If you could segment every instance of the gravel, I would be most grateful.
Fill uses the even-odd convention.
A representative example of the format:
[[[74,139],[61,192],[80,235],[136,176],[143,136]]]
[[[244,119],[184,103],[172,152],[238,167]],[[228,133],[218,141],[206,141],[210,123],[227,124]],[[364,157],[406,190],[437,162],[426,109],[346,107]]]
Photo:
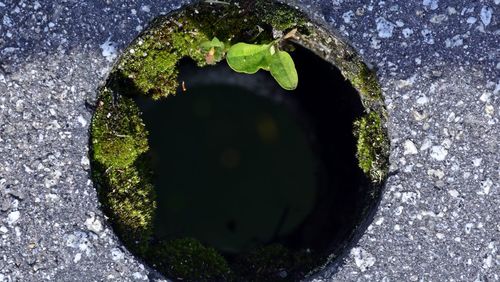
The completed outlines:
[[[372,223],[340,267],[329,269],[311,280],[318,281],[500,281],[500,197],[499,193],[500,173],[499,136],[500,48],[500,0],[349,1],[345,0],[295,0],[290,2],[342,34],[378,71],[390,116],[389,128],[392,145],[391,156],[391,171],[381,203]],[[121,246],[100,210],[95,190],[89,178],[88,143],[88,128],[98,87],[102,84],[116,57],[155,16],[180,7],[185,1],[172,0],[116,1],[20,1],[0,0],[0,171],[0,281],[162,281],[161,277],[152,272]]]

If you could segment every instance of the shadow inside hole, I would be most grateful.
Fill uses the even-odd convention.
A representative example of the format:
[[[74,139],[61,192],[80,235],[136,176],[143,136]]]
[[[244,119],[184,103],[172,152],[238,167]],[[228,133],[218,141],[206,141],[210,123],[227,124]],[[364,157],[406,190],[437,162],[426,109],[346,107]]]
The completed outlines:
[[[151,103],[144,113],[144,119],[149,129],[152,161],[156,176],[156,187],[158,206],[156,212],[155,233],[159,240],[183,237],[193,237],[225,253],[237,253],[254,249],[289,233],[305,219],[314,205],[317,184],[313,166],[313,155],[305,135],[284,106],[280,107],[268,99],[254,95],[249,89],[227,84],[196,85],[191,78],[189,91],[161,102]]]
[[[363,114],[363,107],[357,93],[336,68],[304,48],[299,47],[292,53],[299,75],[299,87],[293,91],[282,90],[269,74],[262,71],[254,75],[236,74],[223,62],[214,67],[198,68],[189,60],[181,61],[179,81],[185,83],[187,91],[159,102],[137,97],[136,101],[143,113],[143,119],[148,129],[158,205],[155,223],[155,236],[157,240],[192,237],[217,249],[231,261],[238,255],[272,243],[278,243],[292,250],[310,250],[319,255],[317,265],[324,263],[323,259],[340,248],[351,235],[363,216],[364,208],[368,205],[369,181],[359,168],[356,157],[356,141],[353,135],[353,122]]]

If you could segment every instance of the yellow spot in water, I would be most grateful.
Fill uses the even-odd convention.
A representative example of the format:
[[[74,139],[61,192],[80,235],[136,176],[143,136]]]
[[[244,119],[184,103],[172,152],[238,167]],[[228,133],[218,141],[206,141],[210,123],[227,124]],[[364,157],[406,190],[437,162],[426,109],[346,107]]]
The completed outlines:
[[[267,115],[262,115],[258,117],[257,122],[257,131],[262,142],[269,144],[275,143],[278,141],[279,137],[279,132],[278,127],[275,120],[272,116],[265,114]]]

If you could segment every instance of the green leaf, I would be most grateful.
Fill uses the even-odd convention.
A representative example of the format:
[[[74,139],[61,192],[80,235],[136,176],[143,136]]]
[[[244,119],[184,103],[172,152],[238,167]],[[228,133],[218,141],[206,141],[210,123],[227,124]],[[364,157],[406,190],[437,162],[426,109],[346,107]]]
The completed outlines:
[[[215,37],[210,41],[206,41],[201,44],[200,47],[202,49],[205,51],[209,51],[212,48],[223,50],[225,47],[224,43],[220,41],[217,37]]]
[[[221,49],[224,49],[225,46],[223,42],[222,42],[216,37],[214,37],[212,41],[213,47]]]
[[[292,58],[287,52],[278,50],[277,51],[273,41],[273,43],[261,45],[256,45],[244,43],[238,43],[234,45],[228,50],[226,59],[230,67],[237,72],[249,74],[253,74],[262,69],[269,71],[282,88],[289,90],[293,90],[297,88],[298,82],[298,75]]]
[[[273,55],[270,66],[270,70],[272,75],[280,85],[282,87],[287,90],[293,90],[297,88],[298,82],[298,75],[292,58],[287,52],[283,51],[279,51]]]
[[[203,42],[201,45],[200,43],[200,48],[205,51],[210,50],[212,47],[212,42],[210,41],[207,41]]]
[[[249,74],[254,74],[260,69],[269,70],[270,66],[270,59],[272,55],[270,51],[272,45],[256,45],[244,43],[237,43],[228,50],[226,59],[230,67],[237,72]]]
[[[205,52],[206,52],[205,56],[207,64],[213,65],[217,62],[221,61],[224,55],[225,50],[225,46],[223,42],[222,42],[216,37],[215,37],[210,41],[206,41],[201,44],[200,43],[200,48]]]

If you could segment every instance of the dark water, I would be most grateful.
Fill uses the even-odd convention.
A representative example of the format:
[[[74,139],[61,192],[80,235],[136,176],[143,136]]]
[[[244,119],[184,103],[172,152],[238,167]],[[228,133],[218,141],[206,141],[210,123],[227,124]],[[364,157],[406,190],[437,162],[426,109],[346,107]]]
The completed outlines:
[[[268,73],[260,72],[254,75],[237,74],[223,64],[208,68],[198,68],[187,60],[180,65],[180,83],[184,80],[187,90],[160,102],[137,100],[143,114],[143,118],[150,133],[149,140],[152,153],[158,204],[154,235],[160,239],[193,237],[227,254],[239,253],[273,242],[278,242],[292,249],[312,249],[327,254],[342,247],[348,237],[357,226],[369,197],[368,181],[357,165],[356,152],[356,141],[353,134],[353,121],[362,115],[363,109],[359,96],[337,69],[301,47],[292,53],[299,73],[299,87],[294,91],[283,91]]]
[[[286,107],[267,98],[258,96],[242,87],[231,85],[192,85],[188,91],[163,101],[143,104],[147,109],[143,116],[150,132],[150,144],[156,176],[156,188],[158,200],[156,235],[165,238],[191,236],[226,252],[237,252],[253,248],[290,232],[302,222],[313,208],[317,191],[313,155],[304,131]]]

